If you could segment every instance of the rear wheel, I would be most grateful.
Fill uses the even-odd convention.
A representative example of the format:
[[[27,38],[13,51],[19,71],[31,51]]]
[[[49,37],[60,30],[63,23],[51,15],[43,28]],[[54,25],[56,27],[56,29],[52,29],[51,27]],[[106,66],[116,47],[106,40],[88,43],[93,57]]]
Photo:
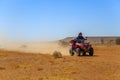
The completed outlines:
[[[79,48],[77,48],[76,51],[77,56],[80,56],[81,54],[81,49]]]
[[[69,52],[72,57],[74,54],[74,52],[72,48],[70,48]]]
[[[91,48],[89,50],[89,55],[92,56],[94,55],[94,50],[95,49]]]

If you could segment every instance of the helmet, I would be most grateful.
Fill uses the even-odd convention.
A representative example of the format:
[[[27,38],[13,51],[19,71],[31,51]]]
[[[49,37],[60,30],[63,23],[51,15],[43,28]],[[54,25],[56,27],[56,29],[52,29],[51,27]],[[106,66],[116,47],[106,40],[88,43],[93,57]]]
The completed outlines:
[[[80,32],[79,35],[82,35],[82,32]]]
[[[78,35],[78,36],[82,36],[82,35],[81,31]]]

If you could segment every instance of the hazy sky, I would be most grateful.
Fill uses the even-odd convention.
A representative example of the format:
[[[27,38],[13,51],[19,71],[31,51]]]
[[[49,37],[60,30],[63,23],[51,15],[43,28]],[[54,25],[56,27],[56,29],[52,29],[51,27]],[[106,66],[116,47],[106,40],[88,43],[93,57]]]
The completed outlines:
[[[80,32],[84,32],[82,33],[86,36],[120,36],[120,0],[0,0],[0,37],[5,38],[5,37],[10,40],[51,40],[64,38],[68,36],[75,36]]]

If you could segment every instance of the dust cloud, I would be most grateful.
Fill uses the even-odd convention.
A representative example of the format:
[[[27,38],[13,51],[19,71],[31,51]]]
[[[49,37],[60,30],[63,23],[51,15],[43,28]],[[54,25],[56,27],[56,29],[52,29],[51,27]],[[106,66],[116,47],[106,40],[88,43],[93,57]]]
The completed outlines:
[[[1,49],[13,51],[18,51],[30,53],[40,54],[38,53],[43,54],[51,54],[55,51],[59,51],[64,55],[69,55],[69,47],[64,47],[58,44],[60,43],[56,41],[57,42],[8,42],[1,45]]]

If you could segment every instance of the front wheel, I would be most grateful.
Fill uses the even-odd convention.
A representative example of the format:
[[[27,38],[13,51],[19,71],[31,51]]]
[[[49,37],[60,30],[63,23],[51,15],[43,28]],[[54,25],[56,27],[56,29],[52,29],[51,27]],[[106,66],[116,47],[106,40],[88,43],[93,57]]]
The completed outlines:
[[[94,55],[94,50],[95,49],[91,48],[89,50],[89,55],[92,56]]]
[[[81,54],[81,49],[79,48],[77,48],[76,51],[77,56],[80,56]]]
[[[70,48],[69,52],[72,57],[74,54],[74,52],[72,48]]]

